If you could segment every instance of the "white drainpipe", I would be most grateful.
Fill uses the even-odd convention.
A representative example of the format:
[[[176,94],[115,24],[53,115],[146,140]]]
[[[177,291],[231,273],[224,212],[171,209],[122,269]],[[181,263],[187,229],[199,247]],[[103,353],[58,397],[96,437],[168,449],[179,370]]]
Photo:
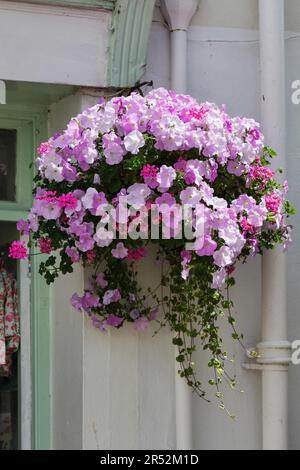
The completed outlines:
[[[281,247],[264,254],[263,260],[262,283],[262,341],[258,346],[260,357],[257,361],[262,371],[263,450],[285,450],[288,446],[288,369],[290,354],[290,344],[287,340],[286,276],[286,257]],[[278,156],[274,162],[274,166],[286,169],[285,100],[285,37],[284,14],[284,0],[259,0],[261,77],[261,120],[267,144],[274,148],[278,152]]]
[[[199,5],[199,0],[161,0],[161,4],[162,12],[169,25],[171,38],[171,88],[179,93],[187,93],[187,43],[187,31],[191,21]],[[176,408],[176,446],[178,450],[192,450],[192,423],[191,390],[187,385],[184,379],[178,376],[178,368],[179,364],[175,360],[175,386]],[[179,354],[175,349],[175,356]]]

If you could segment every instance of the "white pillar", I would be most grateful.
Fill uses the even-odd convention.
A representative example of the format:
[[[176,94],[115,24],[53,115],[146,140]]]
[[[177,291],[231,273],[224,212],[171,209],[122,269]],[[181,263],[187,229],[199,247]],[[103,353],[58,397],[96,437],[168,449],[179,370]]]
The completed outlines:
[[[285,450],[288,446],[287,438],[288,432],[287,428],[288,378],[288,368],[290,352],[290,344],[287,340],[286,283],[286,263],[285,254],[280,246],[273,251],[266,252],[263,258],[262,287],[262,341],[258,346],[260,357],[257,362],[261,364],[262,374],[263,422],[263,449],[268,450]],[[285,146],[286,142],[285,129],[285,81],[284,0],[259,0],[260,31],[261,85],[261,120],[267,144],[275,149],[278,155],[274,162],[275,167],[286,168]]]
[[[192,18],[196,11],[199,4],[199,0],[161,0],[161,5],[163,14],[169,25],[171,37],[171,88],[178,93],[187,93],[187,54],[188,50],[187,43],[187,31]],[[192,423],[191,390],[186,383],[185,380],[178,375],[179,363],[175,361],[175,390],[176,412],[176,446],[178,450],[191,450],[193,445],[192,440]],[[179,354],[176,347],[175,353],[175,357]]]

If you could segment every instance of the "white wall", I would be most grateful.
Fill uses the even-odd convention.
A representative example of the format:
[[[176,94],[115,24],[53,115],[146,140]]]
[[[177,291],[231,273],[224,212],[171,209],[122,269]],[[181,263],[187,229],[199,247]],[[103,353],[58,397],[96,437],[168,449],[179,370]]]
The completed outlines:
[[[66,8],[55,6],[35,5],[10,1],[0,1],[0,79],[91,86],[106,86],[107,64],[108,32],[111,20],[111,13],[104,11],[92,11],[84,9]]]
[[[201,0],[199,10],[195,16],[189,29],[188,66],[188,92],[202,101],[214,101],[220,105],[226,102],[228,113],[247,115],[260,120],[259,89],[259,57],[257,0],[244,0],[242,6],[240,0]],[[205,403],[195,397],[193,401],[193,425],[194,449],[261,449],[261,381],[259,372],[249,372],[242,369],[242,364],[245,359],[243,351],[235,344],[233,351],[236,355],[235,369],[244,393],[228,392],[226,402],[230,411],[237,414],[237,421],[232,421],[213,406]],[[299,2],[295,0],[286,0],[286,20],[287,38],[286,42],[287,60],[288,137],[287,142],[288,164],[288,174],[291,188],[290,197],[300,212],[300,105],[296,106],[291,103],[291,82],[300,78],[300,27]],[[255,345],[260,339],[260,284],[261,280],[260,259],[239,268],[236,287],[233,292],[236,314],[240,330],[244,332],[246,345]],[[300,339],[299,305],[300,301],[300,233],[299,215],[294,220],[294,243],[288,255],[288,319],[290,340]],[[169,86],[169,56],[166,44],[167,39],[164,25],[157,10],[155,23],[153,24],[148,57],[147,79],[155,78],[155,85]],[[290,422],[289,427],[291,449],[300,449],[300,408],[298,401],[300,382],[300,367],[290,366]],[[196,357],[199,373],[206,374],[206,359],[202,353],[198,352]],[[228,334],[228,328],[223,327],[230,350],[232,342]],[[158,56],[157,44],[160,44],[160,52]]]

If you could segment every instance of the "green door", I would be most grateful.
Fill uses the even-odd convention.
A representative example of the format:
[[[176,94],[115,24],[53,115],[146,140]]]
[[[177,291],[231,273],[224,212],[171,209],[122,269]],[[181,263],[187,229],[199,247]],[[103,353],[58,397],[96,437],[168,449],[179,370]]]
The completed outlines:
[[[18,282],[21,335],[20,352],[14,358],[14,369],[10,374],[10,378],[0,379],[0,446],[1,444],[1,411],[4,430],[4,448],[35,449],[51,449],[50,376],[50,357],[49,296],[48,289],[37,272],[37,261],[35,257],[28,263],[23,261],[17,266],[13,266],[6,256],[7,269],[17,278]],[[47,115],[44,108],[38,107],[0,105],[0,253],[3,246],[3,259],[7,252],[8,243],[18,236],[15,226],[19,218],[26,218],[32,199],[32,179],[34,174],[33,157],[38,143],[46,138]],[[1,396],[1,386],[3,391]]]

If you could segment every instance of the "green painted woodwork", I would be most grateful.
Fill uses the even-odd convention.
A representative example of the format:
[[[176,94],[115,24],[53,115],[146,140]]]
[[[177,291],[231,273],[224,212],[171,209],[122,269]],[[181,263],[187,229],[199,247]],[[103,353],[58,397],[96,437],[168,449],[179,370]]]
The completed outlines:
[[[50,316],[50,288],[46,284],[43,277],[38,272],[38,265],[41,260],[41,256],[33,258],[32,265],[32,328],[33,350],[32,359],[33,381],[33,426],[32,430],[33,442],[33,449],[38,450],[47,450],[52,448],[52,424],[51,401],[51,339]],[[33,150],[37,148],[40,143],[48,138],[47,123],[48,114],[43,114],[35,119],[34,144]]]
[[[0,210],[12,211],[26,211],[26,209],[30,208],[31,200],[32,170],[30,170],[29,166],[32,160],[33,138],[33,131],[32,122],[26,118],[24,119],[18,117],[17,119],[9,118],[4,119],[0,117],[0,128],[12,129],[16,129],[17,133],[17,149],[16,188],[16,202],[6,202],[0,201]]]
[[[114,10],[112,21],[110,44],[109,85],[116,87],[127,87],[134,86],[142,77],[145,71],[146,64],[147,48],[155,3],[155,0],[117,0],[116,6]]]
[[[41,258],[34,257],[31,267],[32,271],[32,327],[33,349],[32,359],[33,373],[33,416],[32,437],[34,450],[47,450],[52,448],[51,389],[51,379],[50,375],[51,369],[51,359],[50,355],[51,351],[50,340],[51,340],[50,311],[49,287],[44,280],[38,273],[38,266]]]
[[[32,449],[51,449],[51,429],[50,370],[50,332],[49,309],[49,289],[38,272],[38,260],[35,256],[31,265],[32,282],[31,287],[32,309],[32,390],[33,394]],[[0,220],[13,222],[26,217],[32,201],[32,179],[34,175],[34,167],[29,168],[35,153],[35,149],[39,143],[47,138],[47,107],[30,105],[1,105],[0,110],[0,128],[17,129],[17,203],[5,202],[0,202]]]
[[[26,211],[21,211],[15,210],[17,211],[10,210],[8,211],[4,209],[2,210],[0,210],[0,221],[12,222],[16,222],[21,219],[26,217],[28,214],[28,212]]]
[[[23,82],[19,81],[5,80],[7,102],[12,113],[18,111],[26,115],[30,114],[30,109],[34,109],[37,113],[42,112],[50,105],[59,101],[65,97],[74,94],[79,90],[79,86],[65,85],[54,85],[42,83]]]

